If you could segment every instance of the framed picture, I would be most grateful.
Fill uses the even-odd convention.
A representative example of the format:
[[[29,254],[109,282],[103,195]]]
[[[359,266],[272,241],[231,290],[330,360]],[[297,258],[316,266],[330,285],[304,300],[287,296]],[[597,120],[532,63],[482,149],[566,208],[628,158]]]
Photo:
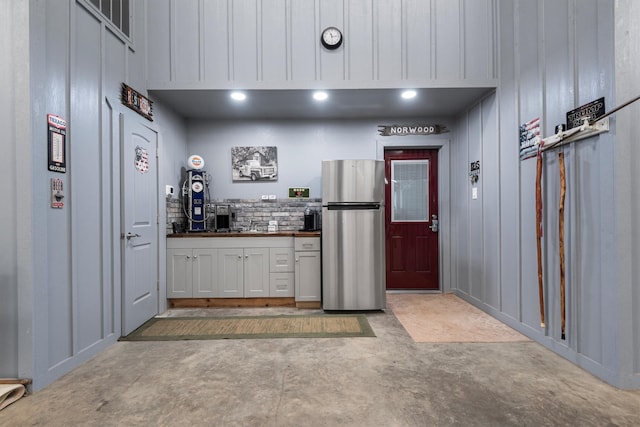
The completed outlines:
[[[251,147],[232,147],[231,151],[232,165],[232,182],[253,181],[276,181],[278,176],[277,159],[277,147],[257,146]]]

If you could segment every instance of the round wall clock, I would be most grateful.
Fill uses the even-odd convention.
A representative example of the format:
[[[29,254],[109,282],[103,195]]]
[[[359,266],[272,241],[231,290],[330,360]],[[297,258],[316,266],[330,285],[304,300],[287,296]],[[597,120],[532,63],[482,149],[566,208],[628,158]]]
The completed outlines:
[[[341,46],[343,41],[343,37],[341,32],[338,28],[334,27],[328,27],[322,31],[321,38],[321,42],[323,46],[327,49],[332,50],[336,49]]]

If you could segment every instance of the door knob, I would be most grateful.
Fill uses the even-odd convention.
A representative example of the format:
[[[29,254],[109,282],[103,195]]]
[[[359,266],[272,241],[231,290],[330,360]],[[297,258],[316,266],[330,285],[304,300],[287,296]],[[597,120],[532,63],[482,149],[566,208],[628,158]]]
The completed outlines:
[[[129,240],[134,237],[141,237],[141,235],[136,233],[135,234],[130,232],[129,231],[126,235],[127,240]]]
[[[432,217],[431,224],[429,227],[432,231],[433,232],[435,233],[439,231],[439,223],[437,215],[433,214]]]

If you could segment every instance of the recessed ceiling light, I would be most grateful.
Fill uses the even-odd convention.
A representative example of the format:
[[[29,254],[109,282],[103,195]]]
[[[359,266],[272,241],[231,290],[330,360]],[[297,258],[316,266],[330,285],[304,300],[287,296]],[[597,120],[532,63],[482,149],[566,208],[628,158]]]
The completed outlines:
[[[403,92],[402,93],[401,95],[403,99],[411,99],[415,97],[416,97],[417,94],[416,91],[412,90],[407,90]]]
[[[234,92],[230,94],[231,98],[237,101],[242,101],[246,99],[246,95],[244,93],[240,92]]]
[[[318,91],[313,94],[313,98],[318,101],[323,101],[327,99],[328,98],[328,94],[326,92],[322,91]]]

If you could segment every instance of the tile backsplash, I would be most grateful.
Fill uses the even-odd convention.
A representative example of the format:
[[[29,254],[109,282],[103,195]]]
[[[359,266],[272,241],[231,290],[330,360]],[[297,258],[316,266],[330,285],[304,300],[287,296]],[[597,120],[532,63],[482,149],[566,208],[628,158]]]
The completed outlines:
[[[261,230],[266,231],[269,220],[277,220],[279,231],[298,231],[304,227],[304,212],[306,208],[321,211],[322,203],[320,198],[310,198],[308,199],[280,199],[265,201],[254,199],[216,199],[209,202],[214,206],[222,205],[229,206],[233,214],[230,226],[233,229],[249,229],[251,223]],[[181,200],[177,198],[167,198],[166,203],[167,215],[166,234],[172,234],[174,221],[186,229],[187,221]],[[212,232],[215,228],[214,215],[212,214],[207,226]]]

